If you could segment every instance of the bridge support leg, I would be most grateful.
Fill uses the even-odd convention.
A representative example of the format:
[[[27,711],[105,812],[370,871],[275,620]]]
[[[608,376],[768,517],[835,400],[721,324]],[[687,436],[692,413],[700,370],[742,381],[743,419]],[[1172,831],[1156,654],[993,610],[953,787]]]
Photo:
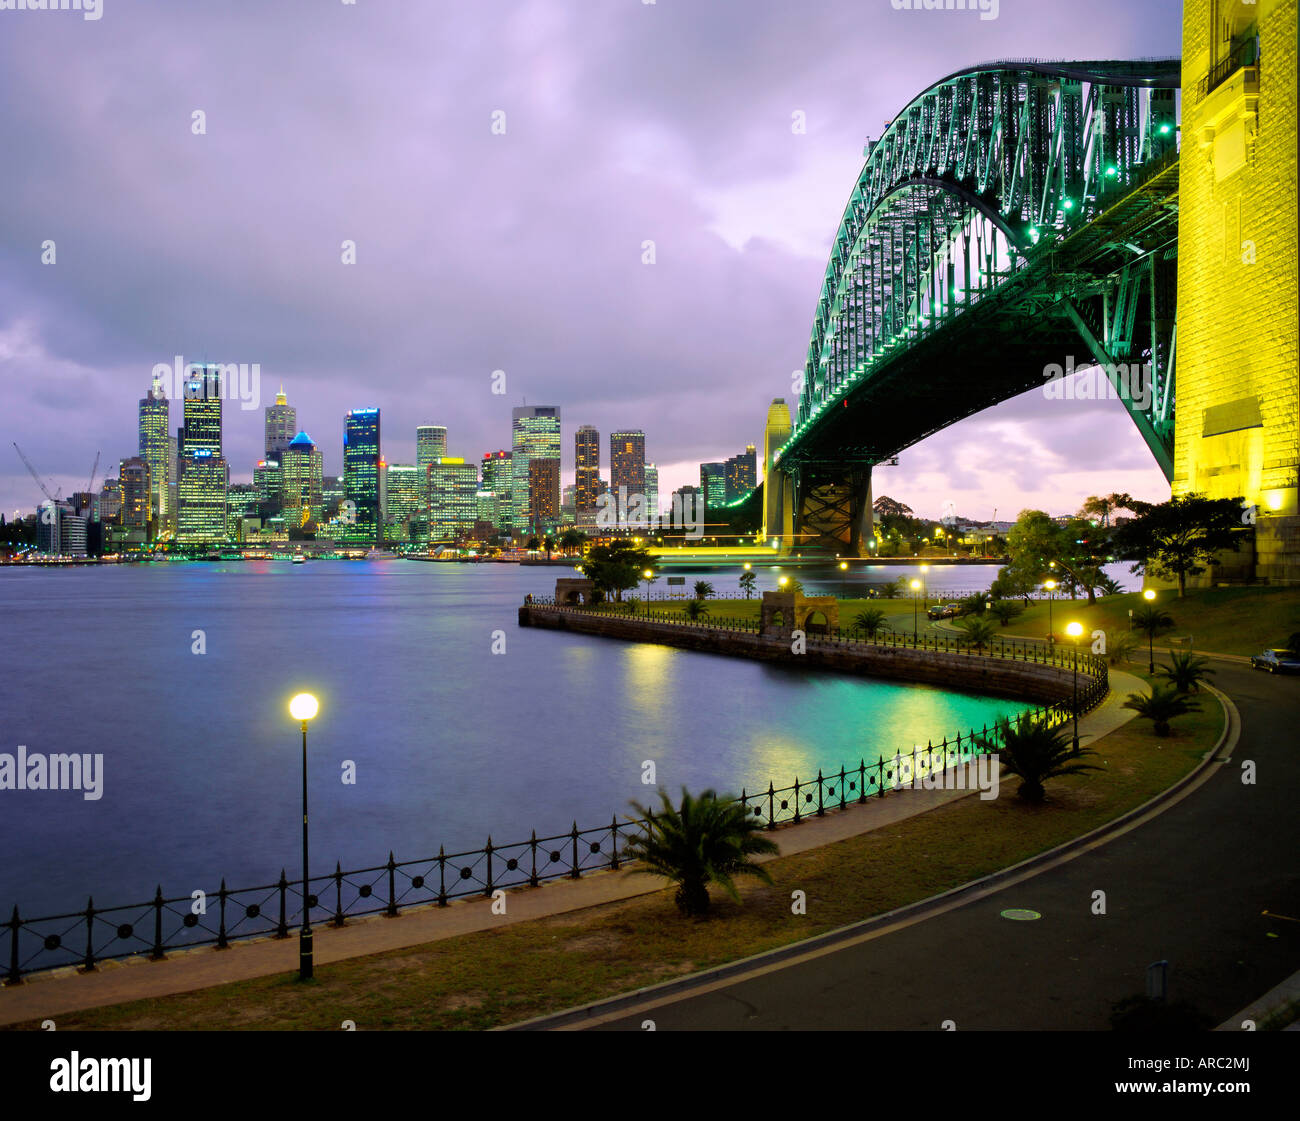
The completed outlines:
[[[869,466],[856,473],[853,488],[853,516],[850,528],[849,553],[853,556],[862,557],[870,555],[869,542],[874,538],[872,471]]]
[[[840,556],[859,557],[867,554],[867,544],[873,535],[871,469],[869,465],[856,464],[834,468],[806,469],[801,472],[795,494],[797,518],[794,528],[795,538],[799,544]]]

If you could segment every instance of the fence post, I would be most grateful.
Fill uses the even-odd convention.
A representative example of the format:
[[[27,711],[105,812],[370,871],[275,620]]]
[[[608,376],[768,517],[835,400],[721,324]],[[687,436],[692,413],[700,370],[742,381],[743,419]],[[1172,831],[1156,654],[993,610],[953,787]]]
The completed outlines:
[[[864,758],[860,757],[859,801],[859,804],[865,804],[867,799],[867,794],[865,784],[865,762]]]
[[[486,855],[486,884],[484,894],[490,897],[493,891],[493,866],[492,855],[494,850],[490,834],[484,851]]]
[[[93,920],[94,914],[93,897],[88,897],[88,905],[85,913],[87,929],[87,944],[82,969],[89,972],[94,969],[95,962],[93,948]]]
[[[529,887],[537,887],[539,883],[537,871],[537,841],[535,829],[533,829],[531,835],[530,843],[531,855],[531,869],[529,881]]]
[[[569,878],[576,879],[580,878],[578,850],[578,831],[575,820],[572,825],[571,836],[572,866],[572,870]]]
[[[824,790],[824,779],[822,769],[819,767],[818,776],[818,803],[817,816],[821,817],[824,816],[823,794]]]
[[[162,941],[162,913],[164,902],[160,884],[157,887],[154,901],[155,917],[154,945],[151,955],[151,960],[161,960],[164,956]]]
[[[10,960],[8,972],[6,976],[6,984],[13,985],[20,983],[18,947],[19,933],[21,922],[17,905],[15,905],[8,925],[11,931]]]
[[[388,897],[389,901],[387,911],[388,917],[396,917],[398,913],[395,895],[395,864],[393,852],[390,850],[387,867],[388,873]]]
[[[842,763],[839,779],[840,799],[840,810],[844,809],[846,804],[845,797],[845,788],[846,772]]]
[[[797,825],[801,819],[800,803],[799,799],[800,791],[800,783],[796,775],[794,786],[794,803],[795,811],[793,820]]]
[[[441,844],[438,857],[440,887],[437,902],[440,907],[447,907],[447,896],[445,886],[445,865],[446,861],[444,848]]]
[[[226,901],[228,893],[224,877],[221,882],[219,893],[219,914],[220,915],[217,949],[227,949],[229,945],[226,927]]]
[[[616,816],[612,816],[611,823],[611,870],[618,870],[620,866],[617,837],[618,823]]]
[[[334,879],[336,890],[336,908],[334,916],[332,920],[332,925],[336,927],[342,927],[345,923],[341,899],[341,885],[343,877],[340,863],[336,860],[336,872],[330,877]]]
[[[769,830],[774,829],[775,825],[774,814],[774,788],[772,780],[769,780],[768,803],[768,822],[767,827]]]
[[[275,937],[281,939],[288,937],[288,929],[286,911],[286,897],[288,884],[284,868],[283,867],[278,884],[279,896],[279,921]]]

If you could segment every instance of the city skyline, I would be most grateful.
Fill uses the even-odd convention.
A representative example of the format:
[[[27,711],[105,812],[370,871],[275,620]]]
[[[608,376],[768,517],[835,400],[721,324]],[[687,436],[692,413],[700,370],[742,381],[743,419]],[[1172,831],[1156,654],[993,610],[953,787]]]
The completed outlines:
[[[768,401],[790,393],[791,373],[804,363],[819,278],[866,136],[877,135],[915,85],[902,58],[923,49],[937,74],[983,58],[1021,54],[1107,57],[1179,53],[1175,2],[1133,8],[1111,0],[1089,22],[1062,8],[1030,21],[925,19],[907,12],[823,3],[797,15],[771,3],[749,5],[744,28],[657,4],[577,15],[571,5],[534,4],[503,15],[500,49],[469,48],[474,15],[454,9],[366,15],[384,65],[365,52],[325,58],[285,13],[265,12],[255,44],[200,9],[155,20],[147,3],[95,24],[93,45],[78,21],[45,20],[28,25],[22,48],[0,43],[6,92],[78,106],[52,134],[13,118],[0,124],[6,148],[28,154],[0,227],[0,411],[25,418],[22,446],[39,471],[67,494],[81,485],[97,450],[110,458],[132,449],[135,419],[113,403],[145,395],[153,367],[179,354],[260,364],[263,407],[282,380],[334,473],[337,451],[326,432],[359,403],[445,425],[467,459],[501,445],[509,410],[524,401],[551,401],[605,433],[627,425],[646,431],[664,494],[698,481],[698,463],[722,460],[758,437]],[[1132,493],[1161,498],[1159,473],[1116,401],[1071,404],[1022,398],[961,423],[905,453],[879,484],[916,508],[1036,505],[1070,508],[1107,478]],[[115,207],[73,210],[21,184],[55,181],[111,184]],[[245,480],[265,449],[261,424],[245,425],[231,404],[227,453],[235,480]],[[243,57],[269,84],[255,101],[202,75],[207,57]],[[119,77],[160,51],[193,63],[165,73],[147,103],[131,101]],[[0,462],[0,510],[33,509],[40,497],[11,449]],[[673,90],[652,59],[669,44],[681,64],[711,74],[702,101]],[[815,33],[832,54],[813,80],[768,45]],[[369,114],[315,117],[305,107],[340,93],[364,105],[379,97],[394,108],[391,124]],[[394,462],[416,463],[414,425],[403,425],[384,449]],[[265,135],[258,107],[268,97],[285,106],[282,130]],[[754,309],[746,331],[718,330],[738,301]],[[323,36],[348,34],[350,11],[321,13]],[[205,190],[215,175],[233,184],[228,199]],[[434,68],[406,43],[435,44]],[[491,113],[506,112],[506,132],[493,134]],[[56,264],[41,263],[44,241],[55,243]],[[206,132],[191,132],[193,111],[203,110]],[[161,182],[146,170],[162,161],[171,171]],[[353,243],[356,265],[342,264],[343,242]],[[585,107],[602,106],[597,136]],[[792,113],[804,114],[806,131],[792,132]],[[354,166],[336,152],[367,152]]]

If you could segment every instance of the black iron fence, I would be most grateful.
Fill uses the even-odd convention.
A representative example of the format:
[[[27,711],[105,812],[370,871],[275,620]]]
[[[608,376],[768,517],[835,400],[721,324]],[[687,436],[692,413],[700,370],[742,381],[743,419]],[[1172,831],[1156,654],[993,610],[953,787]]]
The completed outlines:
[[[159,885],[153,898],[129,905],[97,907],[91,897],[83,910],[26,919],[16,905],[0,929],[7,931],[6,983],[17,983],[27,974],[58,968],[92,969],[101,961],[138,957],[162,959],[171,952],[207,946],[226,949],[235,939],[286,938],[303,924],[303,884],[282,871],[276,882],[230,890],[223,879],[218,890],[166,897]],[[485,847],[398,862],[391,851],[387,861],[370,867],[311,876],[306,903],[311,924],[343,926],[348,920],[426,906],[445,906],[452,900],[541,884],[624,867],[630,839],[645,829],[645,820],[612,817],[609,824],[579,830],[576,821],[568,832],[497,845],[489,837]],[[996,750],[996,730],[985,726],[887,756],[826,772],[776,788],[773,781],[755,793],[744,787],[739,797],[747,812],[770,829],[883,796],[898,787],[900,768],[918,779]],[[1079,655],[1078,713],[1091,711],[1108,693],[1105,659]],[[1072,666],[1074,661],[1060,651],[1002,640],[1004,658]],[[1074,719],[1072,704],[1062,703],[1028,709],[1029,718],[1056,727]],[[707,620],[709,628],[754,632],[758,624],[745,620]],[[901,644],[935,650],[949,650],[946,640],[911,642]],[[653,621],[687,622],[678,615]],[[837,633],[832,642],[858,641]],[[884,645],[896,644],[898,636],[884,637]]]

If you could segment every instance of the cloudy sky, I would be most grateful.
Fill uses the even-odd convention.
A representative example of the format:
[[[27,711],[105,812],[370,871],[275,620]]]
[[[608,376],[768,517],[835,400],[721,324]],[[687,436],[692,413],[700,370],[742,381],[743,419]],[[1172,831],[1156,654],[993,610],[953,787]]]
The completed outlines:
[[[416,424],[446,424],[451,453],[473,457],[508,444],[511,406],[556,403],[563,409],[566,476],[577,426],[615,427],[643,427],[664,490],[698,480],[698,465],[759,442],[767,403],[790,392],[791,372],[802,365],[830,241],[862,159],[863,142],[927,85],[967,64],[997,58],[1117,58],[1179,54],[1179,0],[1001,0],[997,20],[962,12],[895,11],[890,0],[357,0],[105,0],[99,21],[75,12],[0,11],[0,145],[5,167],[0,227],[0,509],[32,509],[40,497],[9,441],[65,492],[84,487],[97,451],[108,474],[136,448],[136,406],[157,363],[203,360],[260,365],[262,406],[282,383],[333,474],[341,471],[342,416],[350,407],[381,407],[386,459],[413,463]],[[969,517],[1009,517],[1026,505],[1071,512],[1088,493],[1118,489],[1160,499],[1168,488],[1120,403],[1050,402],[1031,394],[945,430],[879,471],[875,487],[934,517],[948,501]],[[227,405],[224,437],[235,480],[247,480],[262,448],[261,412]],[[505,395],[492,393],[494,370],[505,370]],[[356,264],[343,264],[343,241],[355,242]],[[654,241],[655,264],[643,264],[643,242]],[[41,263],[45,242],[54,241],[55,264]]]

